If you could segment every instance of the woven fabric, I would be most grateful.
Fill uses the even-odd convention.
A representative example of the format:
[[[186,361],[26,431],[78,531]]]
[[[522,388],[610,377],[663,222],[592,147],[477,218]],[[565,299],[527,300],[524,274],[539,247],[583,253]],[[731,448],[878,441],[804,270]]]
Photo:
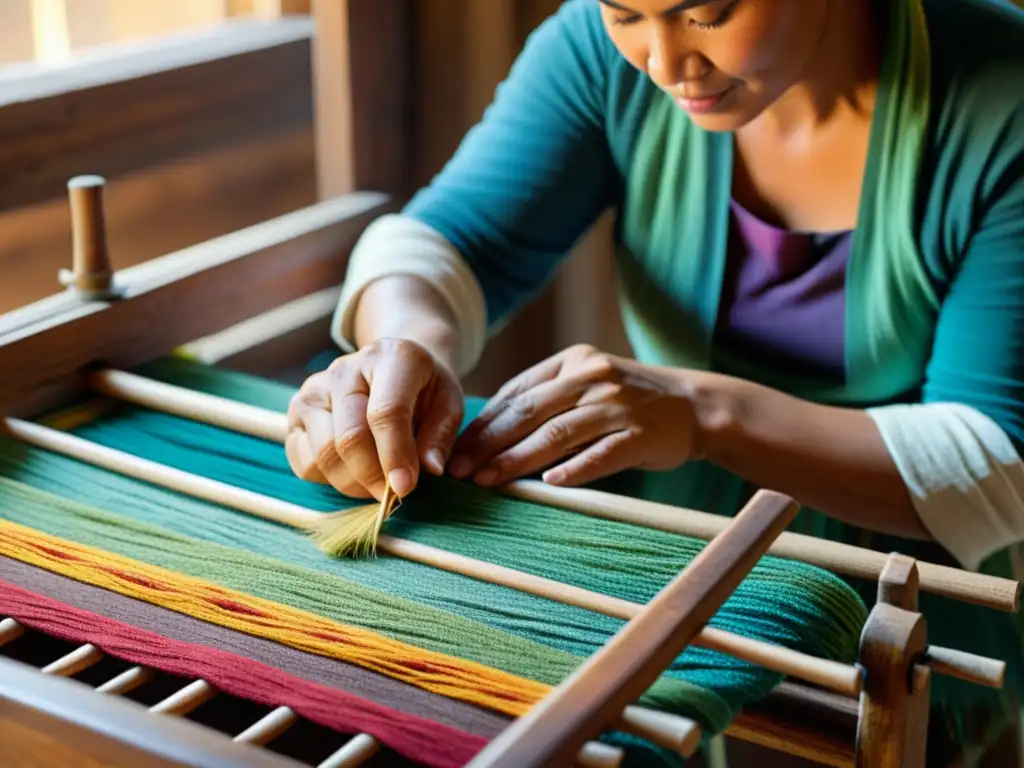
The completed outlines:
[[[330,687],[377,703],[394,710],[447,724],[456,729],[489,739],[498,734],[510,721],[509,717],[448,697],[428,692],[419,687],[325,656],[298,650],[289,646],[191,617],[135,598],[128,597],[5,557],[0,557],[0,581],[18,585],[40,597],[58,601],[65,606],[124,623],[141,630],[190,645],[210,647],[278,669],[292,677]],[[8,603],[0,603],[0,615],[14,615],[19,612]],[[83,622],[78,630],[86,631],[90,622]]]
[[[388,556],[361,561],[326,558],[302,533],[5,440],[0,448],[0,518],[89,546],[369,631],[427,651],[443,653],[550,686],[561,680],[621,628],[622,621]],[[645,602],[693,558],[705,543],[672,534],[608,521],[502,497],[458,482],[428,478],[388,525],[388,533],[636,602]],[[83,410],[63,415],[61,422],[89,439],[199,474],[321,511],[355,504],[329,489],[297,480],[288,469],[281,446],[133,407],[89,419]],[[819,568],[765,557],[711,622],[714,626],[832,659],[852,661],[866,613],[863,603],[844,582]],[[721,731],[742,706],[765,696],[782,676],[716,652],[687,648],[645,697],[643,703],[695,718],[709,734]],[[293,389],[177,361],[154,367],[162,379],[282,411]],[[670,756],[649,753],[639,765],[671,763]]]
[[[175,675],[202,679],[218,690],[270,707],[286,706],[308,720],[332,729],[372,735],[399,753],[433,768],[459,768],[486,744],[487,740],[431,720],[414,716],[318,683],[291,676],[273,667],[208,646],[185,643],[46,598],[10,583],[0,581],[0,613],[16,618],[22,625],[66,641],[91,644],[111,656],[130,663]]]

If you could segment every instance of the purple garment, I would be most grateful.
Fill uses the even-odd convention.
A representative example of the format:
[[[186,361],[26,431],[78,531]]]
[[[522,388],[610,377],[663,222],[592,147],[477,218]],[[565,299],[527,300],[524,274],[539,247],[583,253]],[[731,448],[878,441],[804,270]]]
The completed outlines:
[[[844,316],[845,312],[845,275],[852,242],[852,232],[822,234],[788,231],[771,225],[754,216],[734,201],[732,207],[728,256],[715,341],[736,353],[765,364],[842,383],[845,378]]]

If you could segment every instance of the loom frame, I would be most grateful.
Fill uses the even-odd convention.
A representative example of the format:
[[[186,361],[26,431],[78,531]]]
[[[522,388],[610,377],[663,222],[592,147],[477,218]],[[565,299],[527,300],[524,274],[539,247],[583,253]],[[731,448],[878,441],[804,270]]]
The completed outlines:
[[[94,367],[132,367],[173,352],[196,337],[215,333],[303,295],[337,286],[339,264],[362,230],[377,216],[394,209],[394,199],[376,192],[337,196],[306,209],[112,275],[117,297],[90,298],[72,282],[64,293],[0,317],[0,363],[7,373],[0,388],[0,405],[6,414],[37,414],[79,394]],[[930,670],[918,660],[927,643],[922,615],[916,611],[917,567],[913,560],[893,554],[879,581],[879,603],[872,611],[862,636],[860,661],[868,680],[858,703],[797,683],[784,683],[766,703],[741,714],[725,733],[768,748],[833,766],[923,766],[927,692]],[[187,297],[192,300],[202,296],[203,313],[183,323],[150,325],[156,330],[140,334],[143,320],[171,312]],[[901,680],[914,680],[912,690],[894,683]],[[256,279],[261,291],[243,290]],[[88,218],[102,224],[102,216],[93,211]]]
[[[405,0],[375,0],[379,16],[353,0],[315,0],[316,42],[313,47],[321,203],[123,271],[112,269],[103,242],[102,193],[85,206],[74,247],[91,240],[91,260],[74,264],[63,292],[0,317],[0,415],[31,417],[68,402],[83,392],[83,376],[95,367],[129,369],[205,337],[216,336],[314,294],[336,291],[343,278],[347,256],[359,235],[375,218],[400,207],[409,173],[406,109],[411,88],[404,67],[410,8]],[[926,645],[926,628],[917,607],[917,565],[894,553],[879,580],[879,604],[872,610],[861,640],[860,662],[869,681],[857,701],[797,683],[782,683],[765,702],[740,714],[726,734],[767,748],[833,766],[922,768],[926,757],[927,693],[931,671],[919,658]],[[171,718],[154,721],[128,703],[113,704],[71,681],[58,680],[0,661],[0,732],[11,722],[42,724],[62,744],[73,734],[88,733],[109,760],[134,765],[180,764],[182,744],[193,745],[188,760],[201,765],[228,765],[234,750],[229,739],[208,738],[207,730]],[[249,748],[239,752],[248,765],[291,766],[293,762]],[[94,279],[108,271],[112,279],[96,293]],[[200,312],[185,318],[177,311],[186,301]],[[53,189],[57,167],[39,188]],[[386,41],[366,32],[377,23]],[[389,71],[380,61],[400,62]],[[342,104],[361,105],[357,110],[340,109]],[[156,734],[140,744],[139,733]],[[323,319],[324,304],[311,319]],[[142,763],[139,750],[150,752]]]

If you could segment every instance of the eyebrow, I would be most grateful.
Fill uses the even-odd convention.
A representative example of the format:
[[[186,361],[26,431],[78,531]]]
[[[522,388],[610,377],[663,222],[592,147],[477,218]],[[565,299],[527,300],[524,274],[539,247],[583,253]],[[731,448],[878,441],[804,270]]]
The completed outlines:
[[[667,9],[662,13],[669,14],[683,11],[708,4],[714,0],[684,0]],[[634,13],[637,12],[613,0],[599,0],[599,2],[611,8],[624,12]]]

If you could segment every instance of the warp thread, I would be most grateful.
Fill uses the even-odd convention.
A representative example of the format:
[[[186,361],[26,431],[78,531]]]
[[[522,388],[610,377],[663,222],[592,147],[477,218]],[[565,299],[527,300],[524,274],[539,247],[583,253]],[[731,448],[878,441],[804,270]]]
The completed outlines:
[[[302,650],[350,662],[439,694],[466,701],[510,715],[522,715],[549,690],[550,686],[520,678],[461,659],[430,652],[280,604],[232,591],[215,584],[48,535],[13,523],[0,521],[0,554],[87,583],[226,627],[271,640]]]
[[[10,616],[26,627],[66,641],[92,644],[110,656],[126,662],[182,677],[203,679],[217,690],[269,707],[286,706],[305,719],[341,733],[367,733],[402,755],[432,768],[458,768],[470,760],[486,743],[485,739],[444,724],[392,709],[342,691],[289,675],[275,668],[216,648],[179,641],[61,603],[0,580],[0,615]]]

